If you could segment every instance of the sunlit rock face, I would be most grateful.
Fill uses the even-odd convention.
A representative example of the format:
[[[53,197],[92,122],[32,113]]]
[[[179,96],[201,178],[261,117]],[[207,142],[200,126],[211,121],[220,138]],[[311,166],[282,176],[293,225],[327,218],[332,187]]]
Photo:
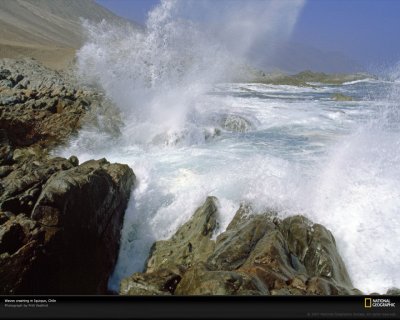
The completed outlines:
[[[218,213],[216,198],[209,197],[203,205],[197,209],[192,218],[177,231],[170,239],[153,243],[144,273],[136,273],[121,282],[120,293],[127,295],[155,295],[159,294],[194,295],[297,295],[312,294],[317,295],[362,294],[359,290],[353,288],[345,266],[337,250],[333,235],[324,226],[312,222],[303,216],[293,216],[282,220],[277,217],[276,212],[268,212],[260,214],[253,214],[249,206],[242,205],[225,231],[213,241],[212,234],[218,226],[216,221]]]

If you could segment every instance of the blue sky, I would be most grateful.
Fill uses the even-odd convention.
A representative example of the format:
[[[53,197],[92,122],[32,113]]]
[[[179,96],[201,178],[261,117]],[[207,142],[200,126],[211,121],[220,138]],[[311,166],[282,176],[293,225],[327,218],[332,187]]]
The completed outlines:
[[[390,65],[400,60],[400,0],[307,0],[294,29],[291,39],[292,41],[307,44],[324,51],[331,51],[340,52],[368,66],[377,67]],[[159,2],[158,0],[97,0],[97,2],[120,16],[142,23],[146,20],[147,12]]]

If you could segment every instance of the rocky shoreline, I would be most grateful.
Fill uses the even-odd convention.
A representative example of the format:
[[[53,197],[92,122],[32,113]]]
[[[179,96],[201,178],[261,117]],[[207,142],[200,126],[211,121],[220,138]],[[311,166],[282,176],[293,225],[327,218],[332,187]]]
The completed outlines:
[[[106,159],[92,160],[79,164],[79,159],[73,155],[68,159],[51,156],[51,150],[65,143],[75,135],[85,122],[98,125],[96,115],[103,114],[113,119],[105,130],[118,135],[119,116],[107,107],[109,103],[96,89],[84,87],[68,73],[48,69],[31,59],[17,61],[3,58],[0,62],[0,294],[108,294],[107,283],[117,260],[124,214],[135,182],[135,176],[131,168],[123,164],[111,164]],[[268,212],[254,212],[249,204],[242,204],[227,229],[214,238],[218,230],[218,199],[209,196],[189,221],[182,225],[170,239],[154,243],[143,271],[122,279],[119,294],[124,295],[344,295],[363,294],[360,290],[354,288],[343,261],[338,253],[333,235],[324,226],[313,223],[305,217],[299,215],[282,219],[272,210]],[[386,294],[399,294],[399,289],[391,289]]]
[[[79,129],[84,118],[100,104],[102,97],[93,90],[81,89],[64,74],[45,68],[32,60],[15,61],[6,59],[0,62],[0,244],[0,294],[107,294],[107,280],[114,268],[118,254],[123,218],[135,179],[132,169],[122,164],[111,164],[104,159],[88,161],[79,165],[79,160],[73,156],[68,159],[50,156],[49,150],[65,142]]]
[[[254,212],[250,205],[242,204],[225,231],[221,233],[214,240],[214,234],[218,229],[218,198],[208,197],[204,203],[198,208],[190,220],[180,227],[170,239],[155,242],[152,247],[143,272],[135,273],[121,281],[119,294],[124,295],[276,295],[366,295],[353,286],[345,265],[337,250],[335,239],[331,232],[322,225],[314,223],[302,215],[296,215],[281,219],[274,210],[263,212]],[[385,295],[400,295],[399,288],[390,288]],[[377,293],[367,293],[371,295],[380,295]]]
[[[218,201],[215,197],[208,197],[204,204],[198,208],[192,219],[180,228],[173,237],[165,241],[158,241],[153,245],[144,273],[136,273],[122,281],[120,293],[131,295],[292,295],[340,295],[363,294],[354,288],[341,258],[337,251],[334,237],[324,226],[313,223],[303,216],[294,216],[281,220],[274,211],[254,215],[249,205],[242,205],[225,231],[214,240],[212,238],[213,233],[217,227]]]

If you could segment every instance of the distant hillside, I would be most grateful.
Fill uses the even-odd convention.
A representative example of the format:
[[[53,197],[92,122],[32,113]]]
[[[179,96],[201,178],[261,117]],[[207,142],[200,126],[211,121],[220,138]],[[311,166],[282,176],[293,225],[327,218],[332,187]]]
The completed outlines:
[[[273,71],[279,71],[287,73],[297,73],[304,70],[312,70],[316,72],[335,73],[352,73],[365,71],[365,68],[358,62],[350,58],[339,52],[326,52],[314,47],[304,44],[292,42],[288,42],[284,43],[268,43],[265,48],[255,53],[253,57],[251,57],[257,67],[270,72]]]
[[[93,21],[99,22],[104,19],[116,23],[127,23],[126,21],[91,0],[0,0],[0,58],[15,58],[19,56],[27,56],[35,58],[39,60],[48,66],[56,68],[62,68],[72,60],[75,54],[75,50],[81,46],[84,40],[80,22],[80,17]]]

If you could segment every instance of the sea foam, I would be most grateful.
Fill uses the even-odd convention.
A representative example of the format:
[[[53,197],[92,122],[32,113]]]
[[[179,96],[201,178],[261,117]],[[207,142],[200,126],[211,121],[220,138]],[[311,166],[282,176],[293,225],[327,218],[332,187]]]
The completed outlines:
[[[82,160],[105,157],[110,161],[130,164],[139,180],[126,211],[118,263],[109,284],[111,289],[118,290],[120,279],[142,269],[153,241],[170,237],[193,213],[209,194],[217,196],[220,202],[219,233],[225,229],[242,201],[251,202],[256,210],[276,209],[282,217],[302,213],[331,229],[356,287],[366,292],[377,291],[383,293],[390,286],[400,286],[398,267],[400,261],[398,212],[400,195],[398,91],[391,87],[382,95],[380,82],[349,83],[342,87],[320,87],[316,89],[256,84],[214,84],[229,81],[235,65],[243,62],[254,43],[246,38],[238,48],[233,42],[248,36],[255,41],[282,28],[282,21],[286,21],[285,31],[289,35],[303,2],[271,1],[264,7],[259,7],[266,2],[256,1],[257,15],[252,8],[240,11],[239,2],[231,1],[230,10],[219,17],[228,27],[241,13],[252,23],[234,32],[225,27],[212,33],[215,23],[204,26],[198,16],[193,16],[194,8],[211,14],[213,6],[195,7],[208,2],[163,1],[150,13],[145,30],[110,25],[104,22],[99,25],[85,24],[89,39],[78,53],[78,70],[84,81],[99,86],[122,113],[124,123],[120,136],[112,138],[97,128],[85,127],[61,154],[67,156],[74,153]],[[225,130],[218,121],[228,115],[240,116],[251,122],[250,129],[243,132]],[[351,103],[331,101],[331,92],[357,95],[359,100]],[[267,29],[257,28],[266,21],[270,23]],[[280,17],[275,19],[265,20],[267,16]],[[261,34],[249,36],[259,29]]]

